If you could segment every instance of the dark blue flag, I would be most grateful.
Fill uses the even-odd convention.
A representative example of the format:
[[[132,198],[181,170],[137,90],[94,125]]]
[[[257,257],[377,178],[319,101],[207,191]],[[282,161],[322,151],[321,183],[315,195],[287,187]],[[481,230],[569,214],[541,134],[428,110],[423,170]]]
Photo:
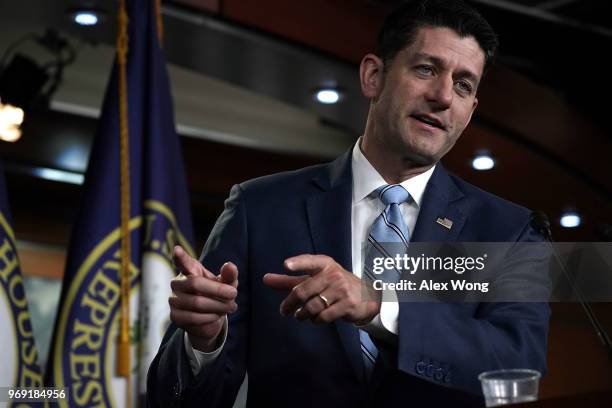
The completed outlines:
[[[169,282],[174,273],[171,260],[172,249],[177,242],[192,254],[193,234],[188,195],[179,138],[176,133],[172,103],[166,65],[158,39],[153,0],[126,1],[129,19],[127,67],[127,92],[129,124],[129,147],[131,258],[130,270],[131,286],[130,308],[131,382],[129,388],[126,379],[116,376],[116,350],[120,303],[120,160],[118,63],[115,62],[106,93],[98,130],[92,150],[86,175],[81,206],[71,239],[60,305],[46,377],[49,386],[70,387],[69,397],[62,406],[125,406],[128,398],[133,406],[137,406],[137,395],[144,393],[147,369],[156,352],[169,321],[168,296],[170,292]]]
[[[38,364],[38,355],[33,334],[28,305],[24,289],[23,281],[16,249],[15,240],[7,198],[2,166],[0,164],[0,350],[2,354],[0,369],[0,387],[9,387],[14,389],[26,387],[42,387],[42,377],[40,368]],[[26,403],[20,403],[19,406],[30,406]]]

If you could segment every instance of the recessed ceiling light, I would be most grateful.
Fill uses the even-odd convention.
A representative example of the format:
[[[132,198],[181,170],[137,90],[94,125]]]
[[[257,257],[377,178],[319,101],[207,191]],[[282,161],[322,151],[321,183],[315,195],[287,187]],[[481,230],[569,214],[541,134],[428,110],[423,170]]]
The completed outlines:
[[[570,211],[568,212],[563,213],[560,219],[560,225],[565,228],[575,228],[581,225],[581,218],[579,214],[578,213],[573,211]]]
[[[79,25],[84,26],[92,26],[96,25],[99,21],[99,16],[97,12],[89,10],[90,11],[77,11],[72,14],[73,21]]]
[[[488,153],[478,153],[472,161],[472,167],[476,170],[482,171],[489,170],[495,167],[495,161],[492,156]]]
[[[315,96],[317,101],[323,104],[333,104],[337,103],[340,99],[340,93],[337,89],[329,88],[322,88],[317,91]]]

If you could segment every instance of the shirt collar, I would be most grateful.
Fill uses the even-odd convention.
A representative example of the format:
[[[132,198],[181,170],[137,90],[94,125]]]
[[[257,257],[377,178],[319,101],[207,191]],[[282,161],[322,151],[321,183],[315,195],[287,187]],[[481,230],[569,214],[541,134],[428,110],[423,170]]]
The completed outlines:
[[[367,159],[362,152],[360,148],[360,144],[361,138],[359,138],[353,149],[352,154],[353,193],[353,203],[356,203],[368,196],[375,190],[380,187],[387,184],[383,178]],[[435,165],[425,172],[404,181],[400,183],[409,193],[418,207],[420,207],[423,195],[429,180],[435,169]]]

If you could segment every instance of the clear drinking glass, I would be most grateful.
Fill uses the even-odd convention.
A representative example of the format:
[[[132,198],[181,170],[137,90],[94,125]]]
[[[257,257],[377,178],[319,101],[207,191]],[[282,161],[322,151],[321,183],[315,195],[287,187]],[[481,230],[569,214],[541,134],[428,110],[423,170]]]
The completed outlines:
[[[481,382],[483,393],[484,394],[486,407],[492,407],[515,403],[534,401],[537,400],[539,383],[541,376],[539,371],[527,369],[504,369],[499,370],[483,372],[478,377]]]

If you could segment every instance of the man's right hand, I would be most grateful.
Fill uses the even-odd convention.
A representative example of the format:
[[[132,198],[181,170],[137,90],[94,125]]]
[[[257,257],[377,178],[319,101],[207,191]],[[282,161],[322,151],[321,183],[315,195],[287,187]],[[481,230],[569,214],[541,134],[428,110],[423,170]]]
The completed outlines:
[[[170,312],[170,317],[173,323],[187,332],[191,343],[195,349],[205,352],[211,352],[217,348],[217,338],[223,326],[225,316],[237,310],[236,300],[238,281],[238,269],[233,263],[227,262],[220,269],[219,275],[216,276],[205,268],[200,262],[187,254],[181,246],[175,246],[173,253],[173,262],[180,272],[171,282],[171,287],[173,292],[169,298]]]

